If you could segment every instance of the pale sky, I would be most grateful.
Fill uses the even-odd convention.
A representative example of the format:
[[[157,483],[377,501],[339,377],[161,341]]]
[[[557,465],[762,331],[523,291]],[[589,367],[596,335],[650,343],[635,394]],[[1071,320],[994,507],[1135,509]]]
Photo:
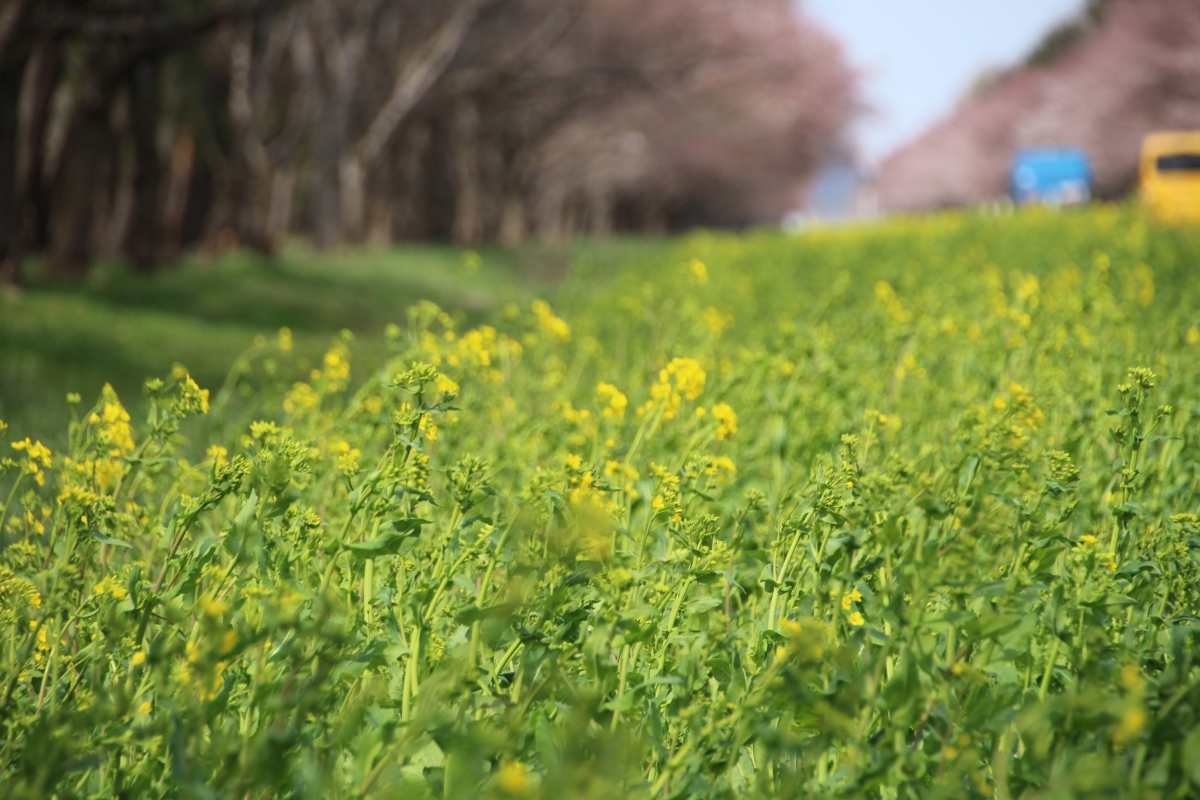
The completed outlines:
[[[1026,55],[1049,29],[1083,7],[1083,0],[800,0],[808,13],[845,44],[848,56],[862,74],[865,99],[876,111],[859,125],[858,136],[862,154],[873,163],[945,115],[984,69],[1010,65]]]

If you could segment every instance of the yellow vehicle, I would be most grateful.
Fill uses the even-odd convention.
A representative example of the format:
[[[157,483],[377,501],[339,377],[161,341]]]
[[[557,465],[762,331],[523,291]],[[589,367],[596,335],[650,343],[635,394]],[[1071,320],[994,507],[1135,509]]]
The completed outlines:
[[[1157,216],[1167,221],[1200,223],[1200,131],[1155,132],[1144,139],[1140,162],[1140,189],[1143,203]]]

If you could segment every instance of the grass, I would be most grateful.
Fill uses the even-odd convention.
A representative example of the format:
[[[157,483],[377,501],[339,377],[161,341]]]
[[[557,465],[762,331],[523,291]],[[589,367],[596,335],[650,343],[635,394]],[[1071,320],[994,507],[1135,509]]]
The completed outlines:
[[[214,260],[192,256],[149,277],[136,275],[119,263],[99,264],[84,284],[58,285],[33,275],[31,285],[17,292],[0,292],[0,419],[49,443],[61,444],[68,391],[93,399],[106,382],[112,384],[137,418],[146,411],[141,391],[145,379],[163,375],[182,362],[203,386],[220,386],[235,359],[259,336],[273,336],[284,325],[294,332],[298,353],[312,359],[322,353],[332,337],[343,329],[367,336],[357,355],[366,363],[377,363],[384,354],[377,335],[388,323],[402,323],[407,308],[419,300],[431,300],[470,324],[492,315],[507,302],[523,301],[559,282],[576,264],[603,271],[664,247],[660,240],[630,239],[565,246],[533,245],[517,249],[484,248],[475,267],[464,249],[440,245],[405,245],[387,249],[350,249],[326,254],[295,243],[273,259],[241,250]]]
[[[941,215],[803,235],[701,233],[667,242],[626,241],[490,254],[468,276],[454,251],[404,250],[381,257],[292,254],[269,268],[291,277],[278,287],[261,264],[221,263],[217,282],[180,269],[145,287],[117,274],[86,290],[43,289],[39,299],[71,319],[45,318],[24,342],[107,358],[122,346],[165,368],[183,351],[221,370],[213,351],[287,322],[304,341],[265,337],[229,380],[194,382],[181,370],[145,387],[146,421],[132,420],[111,390],[59,416],[70,435],[50,450],[16,424],[0,440],[0,764],[5,797],[480,798],[712,798],[1145,798],[1195,797],[1200,777],[1200,229],[1163,228],[1130,209],[1096,207],[1065,214]],[[449,306],[393,307],[410,287]],[[170,296],[175,312],[146,310],[150,298]],[[360,334],[330,336],[348,320]],[[86,352],[89,334],[111,344]]]

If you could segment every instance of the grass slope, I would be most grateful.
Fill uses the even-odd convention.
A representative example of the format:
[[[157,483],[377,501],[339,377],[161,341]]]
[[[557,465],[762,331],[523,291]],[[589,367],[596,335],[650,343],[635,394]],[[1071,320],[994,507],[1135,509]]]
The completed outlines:
[[[607,269],[664,246],[651,240],[626,240],[564,247],[531,245],[517,250],[483,249],[477,262],[461,249],[434,245],[408,245],[385,250],[353,250],[325,254],[295,244],[273,259],[240,250],[216,260],[191,257],[150,277],[138,276],[115,264],[101,264],[85,285],[64,286],[38,280],[19,292],[0,293],[0,419],[47,442],[60,443],[68,391],[92,398],[110,382],[138,417],[144,411],[141,389],[146,378],[167,374],[175,363],[183,363],[203,386],[220,386],[236,358],[259,336],[274,336],[284,325],[293,331],[298,351],[310,359],[319,356],[334,335],[345,329],[361,334],[379,333],[387,323],[403,323],[406,309],[420,299],[431,300],[467,321],[476,322],[496,312],[506,302],[523,300],[560,280],[573,264],[592,264]],[[377,338],[368,337],[358,355],[369,364],[383,355]]]

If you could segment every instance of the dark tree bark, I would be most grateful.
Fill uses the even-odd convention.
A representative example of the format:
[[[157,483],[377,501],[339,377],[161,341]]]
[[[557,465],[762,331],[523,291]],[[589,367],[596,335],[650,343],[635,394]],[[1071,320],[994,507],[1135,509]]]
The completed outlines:
[[[16,273],[15,251],[20,233],[21,215],[17,200],[17,163],[19,116],[19,105],[24,65],[16,65],[0,72],[0,264],[6,265],[0,271],[0,281],[7,282],[14,280]]]
[[[450,145],[450,171],[455,194],[455,205],[451,236],[456,243],[468,245],[477,243],[483,236],[483,219],[480,153],[479,116],[477,107],[472,98],[463,98],[456,104],[452,125],[452,135]]]
[[[99,81],[92,81],[82,97],[69,125],[62,156],[51,192],[46,269],[50,275],[60,278],[78,278],[86,273],[91,256],[92,232],[95,219],[97,193],[105,189],[102,184],[104,178],[116,172],[117,139],[110,127],[109,120],[113,90]]]
[[[34,52],[27,69],[26,81],[23,91],[18,147],[16,186],[17,206],[21,215],[21,227],[12,256],[17,261],[28,251],[44,247],[46,236],[45,226],[48,208],[48,191],[43,179],[46,159],[47,130],[53,96],[63,70],[63,47],[60,41],[51,40],[41,44]]]
[[[341,180],[341,155],[346,142],[346,135],[348,108],[345,104],[335,102],[327,106],[327,113],[318,124],[316,150],[317,167],[313,209],[314,213],[313,227],[315,244],[319,247],[331,247],[339,241],[342,233],[340,192]]]
[[[398,198],[395,229],[399,238],[409,240],[421,239],[427,235],[426,199],[428,176],[428,166],[431,138],[430,126],[423,120],[409,125],[400,139],[398,147],[398,173],[399,185],[397,189]]]
[[[160,66],[156,59],[144,59],[134,67],[130,87],[131,124],[136,156],[136,169],[134,181],[134,206],[132,224],[129,230],[129,254],[136,268],[142,272],[151,272],[159,265],[163,250],[163,171],[157,144],[157,126],[161,115]]]

